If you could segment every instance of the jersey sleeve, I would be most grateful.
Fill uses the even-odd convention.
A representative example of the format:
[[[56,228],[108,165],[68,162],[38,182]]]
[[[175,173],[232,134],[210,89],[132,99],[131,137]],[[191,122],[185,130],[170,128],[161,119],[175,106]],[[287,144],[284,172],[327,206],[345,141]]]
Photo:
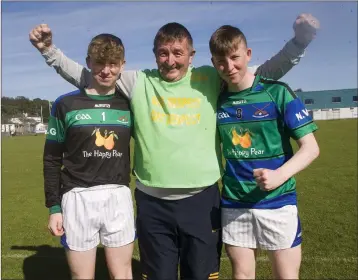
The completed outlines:
[[[60,181],[65,137],[64,115],[61,104],[56,100],[52,107],[51,113],[49,119],[48,127],[44,149],[43,160],[44,187],[45,193],[45,203],[46,207],[51,208],[55,206],[58,208],[61,204],[60,193],[61,182]]]
[[[262,77],[269,78],[274,80],[278,80],[283,77],[286,73],[290,71],[293,66],[297,65],[302,57],[304,56],[305,50],[301,47],[296,44],[292,38],[278,53],[257,68],[249,69],[250,72],[255,72],[255,75],[264,76]]]
[[[317,130],[318,128],[308,110],[307,110],[302,102],[292,90],[290,87],[283,83],[280,83],[279,89],[277,95],[276,102],[281,115],[284,122],[285,128],[289,131],[290,135],[293,139],[297,140],[308,134],[313,132]]]

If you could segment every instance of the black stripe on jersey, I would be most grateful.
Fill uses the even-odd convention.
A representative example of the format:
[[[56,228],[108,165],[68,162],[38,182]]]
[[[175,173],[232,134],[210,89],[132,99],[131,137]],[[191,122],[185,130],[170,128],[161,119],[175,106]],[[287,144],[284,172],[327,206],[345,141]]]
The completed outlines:
[[[260,79],[260,83],[261,82],[265,84],[277,84],[285,87],[289,92],[294,99],[295,99],[299,98],[297,96],[291,88],[286,84],[282,82],[278,81],[262,79]]]
[[[301,125],[302,126],[297,127],[291,130],[294,131],[303,127],[310,124],[314,123],[313,119],[312,121],[310,121]]]
[[[239,121],[226,122],[219,125],[222,126],[236,124],[241,123],[239,124],[245,123],[249,123],[262,122],[275,121],[278,119],[276,118],[272,119],[268,119],[260,120],[261,119],[255,120],[251,120],[243,121],[237,122]]]
[[[247,158],[241,159],[231,157],[227,157],[225,158],[231,160],[244,161],[248,161],[253,160],[251,161],[266,159],[272,159],[277,158],[283,156],[289,155],[291,154],[284,153],[280,153],[280,154],[269,156],[257,158],[258,157],[254,158],[249,158],[251,157]]]

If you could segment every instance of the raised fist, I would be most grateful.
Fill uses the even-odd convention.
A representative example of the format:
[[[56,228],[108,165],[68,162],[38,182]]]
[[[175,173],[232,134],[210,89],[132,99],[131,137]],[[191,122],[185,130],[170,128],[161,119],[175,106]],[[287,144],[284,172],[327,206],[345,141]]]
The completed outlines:
[[[42,53],[46,52],[52,45],[52,34],[51,30],[48,26],[47,24],[40,24],[31,30],[29,34],[29,38],[31,43]]]
[[[295,31],[295,38],[296,42],[305,47],[316,37],[317,30],[321,27],[320,26],[319,20],[310,14],[307,14],[303,13],[298,16],[295,21],[293,25],[294,33]]]

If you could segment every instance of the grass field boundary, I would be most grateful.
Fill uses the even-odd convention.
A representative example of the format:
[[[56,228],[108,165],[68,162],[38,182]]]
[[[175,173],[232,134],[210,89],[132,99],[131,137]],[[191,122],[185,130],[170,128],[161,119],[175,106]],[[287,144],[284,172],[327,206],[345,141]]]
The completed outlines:
[[[358,263],[358,257],[350,257],[346,258],[342,257],[333,258],[325,257],[308,257],[304,258],[303,256],[302,262],[308,261],[312,261],[318,263],[335,262],[354,263]],[[64,256],[49,256],[32,254],[6,254],[1,256],[1,258],[10,259],[24,259],[29,257],[36,258],[46,258],[59,259],[63,259],[66,257]],[[258,263],[259,262],[267,262],[269,261],[268,257],[264,256],[261,256],[257,258]],[[139,255],[134,254],[132,258],[139,260]],[[226,256],[227,257],[221,257],[221,261],[225,261],[230,259]]]

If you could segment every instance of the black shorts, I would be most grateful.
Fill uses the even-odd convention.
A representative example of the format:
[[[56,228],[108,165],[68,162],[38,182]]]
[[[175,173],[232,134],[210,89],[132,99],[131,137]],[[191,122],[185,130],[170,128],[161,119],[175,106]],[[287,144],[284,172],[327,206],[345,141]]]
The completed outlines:
[[[221,234],[220,192],[217,184],[209,187],[203,191],[191,197],[179,200],[165,200],[156,198],[148,195],[137,189],[135,191],[135,197],[137,205],[137,230],[143,279],[148,280],[171,280],[178,279],[178,262],[180,265],[180,278],[190,280],[218,279],[222,244]]]

